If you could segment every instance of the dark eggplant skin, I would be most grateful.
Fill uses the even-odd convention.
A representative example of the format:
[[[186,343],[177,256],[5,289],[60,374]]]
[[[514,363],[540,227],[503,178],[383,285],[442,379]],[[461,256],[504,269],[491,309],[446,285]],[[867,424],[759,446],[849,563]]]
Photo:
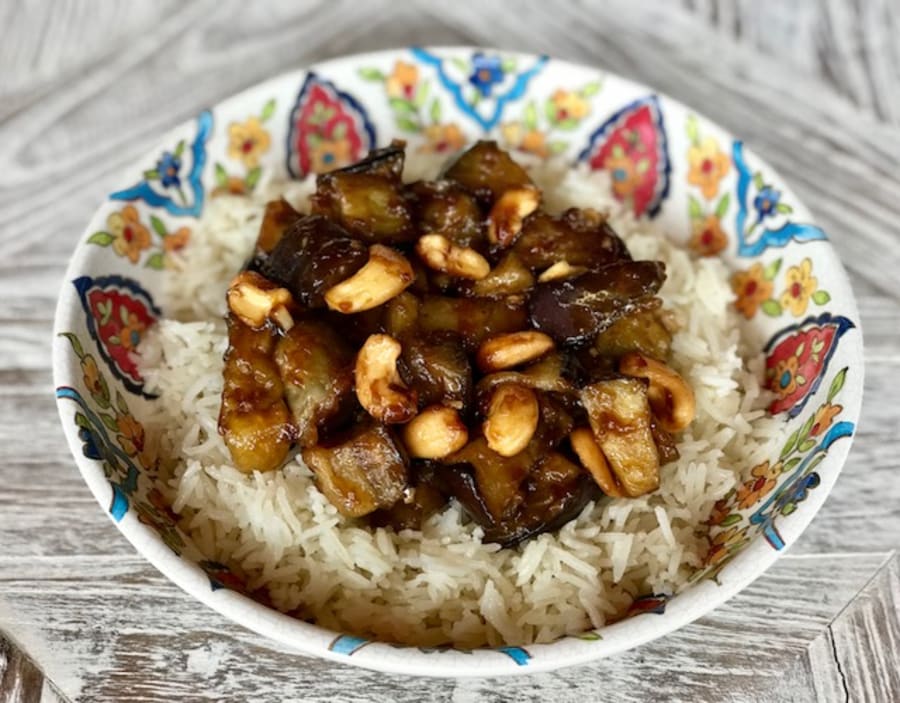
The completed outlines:
[[[527,323],[527,313],[524,303],[510,298],[498,300],[475,298],[470,299],[428,295],[423,298],[419,311],[419,325],[422,332],[452,332],[459,335],[468,351],[472,351],[488,337],[495,335],[524,329]]]
[[[659,303],[655,296],[665,279],[665,265],[660,261],[620,261],[595,271],[590,271],[568,280],[539,283],[533,290],[529,299],[530,321],[535,328],[548,334],[558,343],[569,346],[579,346],[587,343],[622,317],[642,310],[658,307]]]
[[[543,212],[536,212],[525,220],[522,233],[511,248],[524,265],[535,271],[545,269],[560,261],[566,261],[569,265],[597,269],[631,258],[625,245],[600,214],[576,209],[570,209],[555,217]]]
[[[401,181],[405,160],[405,141],[394,139],[389,146],[372,150],[365,158],[353,164],[328,172],[332,174],[368,174],[382,177],[397,183]]]
[[[463,187],[450,181],[420,181],[408,185],[405,192],[412,206],[420,236],[433,233],[442,234],[455,244],[462,247],[471,247],[483,252],[488,248],[484,223],[484,217],[476,198]]]
[[[493,141],[480,141],[460,155],[444,174],[444,178],[454,181],[473,193],[482,205],[488,207],[508,190],[525,186],[533,186],[533,182],[524,168],[517,163]]]
[[[411,337],[404,340],[400,370],[404,382],[418,394],[420,408],[442,403],[458,410],[463,417],[471,410],[473,390],[472,366],[458,335],[450,332]]]
[[[255,258],[252,267],[268,279],[288,289],[296,301],[308,309],[324,308],[324,293],[330,288],[356,273],[368,260],[368,247],[353,237],[341,226],[320,215],[307,215],[297,220],[284,234],[268,256]]]

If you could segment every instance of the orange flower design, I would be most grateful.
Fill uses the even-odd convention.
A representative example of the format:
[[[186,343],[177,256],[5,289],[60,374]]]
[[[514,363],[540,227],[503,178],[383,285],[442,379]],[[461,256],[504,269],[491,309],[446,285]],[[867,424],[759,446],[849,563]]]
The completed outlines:
[[[218,186],[213,190],[211,195],[214,197],[225,194],[240,195],[245,195],[248,190],[244,179],[236,176],[229,176],[225,184]]]
[[[813,424],[809,432],[810,436],[817,436],[823,433],[832,425],[834,420],[843,410],[842,406],[829,403],[826,403],[817,410],[815,415]]]
[[[587,116],[589,109],[588,103],[578,93],[562,90],[558,90],[551,96],[551,101],[555,109],[555,120],[558,122],[568,119],[580,120]]]
[[[787,286],[781,297],[781,303],[784,308],[789,310],[795,316],[801,316],[806,312],[811,296],[815,293],[818,283],[816,277],[812,276],[812,261],[806,257],[799,266],[791,266],[786,273],[786,282]]]
[[[607,158],[604,164],[604,168],[609,171],[612,177],[612,184],[615,195],[621,199],[628,198],[640,184],[641,177],[636,168],[635,163],[627,156],[624,155],[620,156],[611,156]]]
[[[271,141],[269,133],[263,126],[259,118],[252,116],[242,123],[231,123],[228,128],[229,136],[228,154],[230,158],[242,161],[247,168],[255,168],[258,164],[261,155],[269,150]]]
[[[693,234],[690,243],[690,247],[701,256],[714,256],[723,250],[727,245],[727,237],[721,227],[720,218],[714,214],[710,214],[704,219],[695,220],[693,227]]]
[[[138,212],[134,206],[128,205],[121,210],[110,214],[107,219],[107,227],[113,238],[112,247],[116,254],[127,258],[133,263],[137,263],[143,250],[148,249],[151,244],[151,236],[147,227],[140,223]]]
[[[440,125],[432,125],[425,128],[424,132],[427,142],[421,147],[421,151],[439,153],[456,151],[462,148],[465,144],[467,140],[463,133],[455,123]]]
[[[504,140],[511,148],[534,154],[545,159],[551,153],[546,143],[546,138],[545,134],[535,129],[527,130],[521,122],[511,122],[501,125],[501,133]]]
[[[81,361],[81,367],[83,374],[83,381],[85,386],[91,395],[105,397],[107,393],[106,385],[101,375],[97,364],[93,356],[87,355]]]
[[[402,61],[397,61],[394,66],[392,73],[386,78],[385,84],[387,95],[392,98],[398,98],[408,100],[412,100],[415,94],[416,85],[418,81],[419,75],[418,70],[416,66]]]
[[[135,313],[127,313],[127,321],[118,334],[119,342],[126,350],[131,351],[135,349],[140,342],[143,332],[147,329],[145,324]]]
[[[710,547],[705,561],[707,565],[714,565],[722,562],[725,558],[745,544],[748,540],[745,532],[747,527],[741,528],[734,526],[716,534],[710,541]]]
[[[731,512],[731,499],[735,491],[731,490],[726,496],[715,503],[711,512],[706,522],[707,525],[713,526],[721,524]]]
[[[751,319],[756,313],[760,304],[772,297],[773,283],[765,278],[763,267],[761,263],[757,263],[745,272],[736,272],[732,277],[731,281],[732,289],[737,297],[735,304],[736,309],[747,319]]]
[[[310,155],[312,170],[317,173],[327,172],[345,165],[351,162],[353,158],[351,143],[346,139],[331,139],[323,138],[311,146]]]
[[[707,138],[701,142],[690,147],[688,151],[689,171],[687,180],[691,184],[699,187],[704,197],[709,200],[715,196],[718,190],[720,181],[727,175],[730,167],[730,161],[727,155],[719,149],[717,142],[712,138]]]
[[[169,234],[164,238],[163,243],[164,250],[168,253],[177,252],[184,248],[189,242],[191,233],[190,229],[186,227],[182,227],[177,230]]]
[[[145,467],[151,467],[155,462],[146,444],[146,436],[143,426],[130,414],[122,414],[116,420],[118,431],[117,441],[122,449],[129,457],[136,458]]]
[[[782,466],[780,462],[770,468],[769,462],[765,461],[752,469],[751,474],[752,478],[741,485],[737,491],[737,504],[740,509],[748,509],[756,504],[777,486],[777,478],[781,472]]]
[[[799,363],[797,357],[793,355],[781,360],[779,360],[774,367],[767,372],[769,379],[769,389],[778,393],[782,398],[791,395],[797,388],[799,382],[797,375]]]

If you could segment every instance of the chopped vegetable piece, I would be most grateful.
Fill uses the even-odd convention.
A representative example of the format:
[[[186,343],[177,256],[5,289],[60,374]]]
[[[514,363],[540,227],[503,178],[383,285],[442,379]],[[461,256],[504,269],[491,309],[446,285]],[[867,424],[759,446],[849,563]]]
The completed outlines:
[[[485,249],[485,238],[482,212],[476,200],[468,191],[451,181],[428,182],[421,181],[408,186],[407,191],[411,196],[419,234],[437,233],[444,236],[460,247],[472,247],[478,250]]]
[[[479,201],[489,206],[505,192],[511,189],[534,185],[524,168],[518,164],[505,152],[500,149],[494,141],[479,141],[459,157],[445,173],[445,177],[458,183],[475,194]]]
[[[329,217],[344,227],[354,236],[369,244],[393,244],[412,241],[417,235],[410,208],[402,192],[402,185],[390,178],[370,173],[343,172],[326,173],[317,178],[317,190],[311,199],[313,212]]]
[[[527,219],[522,232],[512,248],[524,265],[536,271],[548,268],[561,261],[565,261],[571,266],[583,266],[594,270],[617,262],[630,260],[627,248],[601,215],[593,211],[569,209],[557,218],[543,212],[536,213]]]
[[[266,203],[266,205],[256,244],[256,253],[267,254],[271,253],[286,232],[302,215],[298,212],[283,198]]]
[[[527,316],[524,304],[506,300],[466,299],[437,296],[425,296],[420,309],[419,322],[422,332],[454,332],[460,336],[468,350],[473,350],[488,337],[501,333],[519,331],[527,326]]]
[[[406,383],[418,394],[420,407],[444,403],[443,404],[456,409],[465,415],[470,408],[472,396],[472,368],[459,337],[453,333],[434,333],[420,337],[416,337],[406,340],[403,346],[401,374]]]

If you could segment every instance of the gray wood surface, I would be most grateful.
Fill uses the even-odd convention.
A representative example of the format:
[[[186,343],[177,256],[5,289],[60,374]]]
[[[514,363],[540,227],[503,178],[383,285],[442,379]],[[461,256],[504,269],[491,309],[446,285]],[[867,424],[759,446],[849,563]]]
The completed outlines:
[[[148,701],[577,700],[804,701],[811,700],[900,701],[900,524],[900,408],[895,391],[900,365],[900,298],[895,279],[900,266],[900,180],[900,6],[891,0],[739,0],[526,2],[387,0],[314,2],[64,0],[0,3],[0,403],[0,700]],[[152,145],[160,133],[206,106],[275,73],[340,54],[412,44],[485,44],[541,52],[600,66],[647,83],[699,109],[743,138],[782,172],[829,233],[850,272],[862,313],[867,359],[866,398],[855,446],[836,488],[815,521],[787,556],[751,587],[704,619],[660,641],[593,665],[513,680],[434,681],[386,676],[305,658],[277,648],[192,601],[138,557],[104,516],[78,475],[57,423],[50,378],[50,332],[55,301],[74,242],[97,203],[116,183],[116,172]]]

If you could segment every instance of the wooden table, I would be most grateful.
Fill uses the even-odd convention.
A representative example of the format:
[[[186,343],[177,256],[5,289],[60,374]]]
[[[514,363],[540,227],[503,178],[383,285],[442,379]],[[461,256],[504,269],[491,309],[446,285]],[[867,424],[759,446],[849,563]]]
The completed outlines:
[[[0,701],[365,700],[541,701],[586,700],[900,700],[900,525],[900,405],[896,398],[900,364],[900,235],[900,12],[892,1],[798,1],[576,2],[533,0],[521,3],[333,0],[329,2],[118,1],[7,2],[0,4],[0,479]],[[660,641],[590,666],[512,680],[431,680],[390,677],[285,652],[196,603],[137,556],[96,504],[74,466],[58,423],[49,375],[51,319],[65,264],[93,208],[117,181],[117,171],[153,145],[161,132],[232,93],[267,77],[326,57],[410,44],[487,44],[546,53],[598,66],[647,83],[701,110],[743,138],[783,173],[829,233],[853,279],[866,337],[866,399],[853,452],[828,503],[790,553],[747,590],[712,614]]]

